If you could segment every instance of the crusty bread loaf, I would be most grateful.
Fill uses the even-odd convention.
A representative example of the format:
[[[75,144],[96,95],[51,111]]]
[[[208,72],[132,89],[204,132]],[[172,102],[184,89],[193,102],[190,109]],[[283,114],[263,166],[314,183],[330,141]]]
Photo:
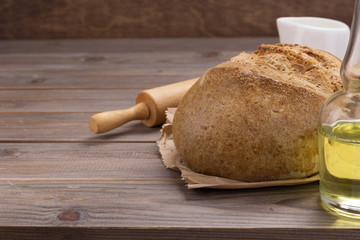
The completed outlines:
[[[317,118],[320,107],[328,96],[341,88],[341,82],[339,72],[341,61],[329,53],[298,45],[282,44],[262,45],[252,54],[242,53],[229,61],[208,70],[185,95],[177,109],[173,122],[173,135],[175,146],[182,159],[196,172],[244,181],[259,181],[300,178],[312,175],[318,172]]]

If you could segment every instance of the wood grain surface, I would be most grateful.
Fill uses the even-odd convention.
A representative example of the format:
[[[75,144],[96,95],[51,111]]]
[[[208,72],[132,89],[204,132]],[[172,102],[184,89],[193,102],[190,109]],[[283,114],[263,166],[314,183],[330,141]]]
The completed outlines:
[[[162,164],[156,141],[160,135],[159,128],[146,128],[139,122],[129,123],[108,134],[94,135],[88,130],[87,121],[90,116],[98,111],[128,107],[133,104],[137,92],[143,89],[199,76],[207,69],[242,51],[252,51],[261,42],[277,42],[276,38],[232,38],[220,39],[96,40],[0,41],[0,239],[226,239],[324,239],[356,239],[360,233],[360,221],[336,217],[321,208],[317,183],[297,186],[239,190],[223,190],[207,189],[187,190],[179,173],[165,168]],[[153,69],[162,69],[164,76]],[[111,79],[105,78],[108,74],[112,74]],[[85,57],[91,61],[82,61]]]
[[[352,15],[353,0],[261,0],[129,0],[57,0],[53,1],[43,0],[20,1],[16,0],[1,0],[0,5],[0,39],[28,39],[83,38],[176,37],[225,37],[248,36],[276,36],[277,32],[275,22],[276,18],[286,16],[311,16],[331,18],[350,24]]]
[[[95,40],[88,41],[84,40],[24,41],[0,41],[1,46],[0,51],[1,55],[0,62],[0,89],[16,90],[23,89],[133,89],[142,90],[197,77],[207,69],[236,55],[245,50],[255,50],[257,46],[263,43],[278,43],[278,38],[222,38],[208,39],[195,38],[193,39],[173,39],[169,42],[165,39],[134,39],[123,41],[117,39]],[[224,47],[223,40],[227,43]]]

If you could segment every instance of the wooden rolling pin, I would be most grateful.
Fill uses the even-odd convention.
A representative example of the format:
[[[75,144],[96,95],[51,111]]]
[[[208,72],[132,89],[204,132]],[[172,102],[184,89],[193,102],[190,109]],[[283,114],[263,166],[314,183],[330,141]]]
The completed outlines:
[[[128,109],[109,111],[96,114],[89,119],[89,126],[91,131],[96,134],[106,132],[116,128],[132,120],[142,120],[142,122],[145,126],[150,127],[156,126],[162,124],[166,121],[165,112],[168,107],[177,107],[180,101],[184,95],[189,89],[198,79],[198,78],[188,80],[184,81],[159,87],[146,90],[139,93],[136,99],[136,105],[133,107]]]

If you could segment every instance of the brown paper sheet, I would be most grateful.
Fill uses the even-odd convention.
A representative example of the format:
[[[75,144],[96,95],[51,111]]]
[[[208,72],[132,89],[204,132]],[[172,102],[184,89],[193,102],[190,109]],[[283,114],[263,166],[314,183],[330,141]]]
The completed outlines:
[[[253,182],[247,182],[235,180],[219,177],[201,174],[195,172],[190,169],[181,159],[177,152],[173,141],[172,134],[172,122],[173,118],[176,108],[169,108],[166,114],[167,118],[167,122],[163,126],[161,130],[162,134],[160,138],[157,142],[160,152],[162,156],[162,161],[165,166],[170,169],[181,172],[182,179],[186,182],[189,189],[202,188],[234,189],[257,188],[269,187],[276,186],[286,186],[304,184],[320,180],[319,179],[319,174],[317,174],[307,178],[298,179],[282,180],[271,181]]]

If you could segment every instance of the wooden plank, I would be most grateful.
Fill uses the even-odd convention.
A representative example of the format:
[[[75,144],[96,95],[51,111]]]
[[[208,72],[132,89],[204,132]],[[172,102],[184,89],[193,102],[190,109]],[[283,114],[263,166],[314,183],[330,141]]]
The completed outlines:
[[[160,127],[150,128],[143,126],[140,121],[134,121],[126,124],[117,129],[107,133],[96,135],[92,134],[88,127],[88,120],[92,115],[92,113],[6,113],[0,115],[0,142],[141,142],[155,142],[160,136]]]
[[[5,71],[7,66],[11,69],[42,68],[46,71],[54,69],[63,70],[70,70],[78,68],[83,69],[87,68],[92,69],[99,69],[103,68],[108,69],[124,68],[131,67],[135,68],[137,66],[149,68],[149,62],[154,68],[159,67],[169,67],[171,66],[175,68],[185,63],[187,67],[190,64],[199,64],[208,62],[212,62],[217,59],[228,59],[242,51],[247,51],[256,50],[257,45],[253,45],[254,49],[245,49],[240,45],[231,50],[214,49],[213,52],[205,51],[200,51],[195,49],[186,51],[177,48],[172,51],[166,51],[162,50],[158,51],[144,51],[135,53],[129,52],[122,52],[116,49],[110,53],[103,52],[102,53],[94,53],[80,52],[74,49],[75,52],[71,53],[52,53],[50,48],[47,53],[1,53],[0,63],[2,71]]]
[[[136,96],[141,90],[126,89],[110,90],[112,89],[104,90],[58,90],[48,89],[46,90],[6,90],[0,91],[0,113],[29,112],[38,112],[42,113],[49,112],[82,112],[95,113],[103,111],[122,109],[130,108],[135,105]]]
[[[180,180],[180,174],[174,171],[165,168],[160,159],[160,155],[156,143],[107,143],[2,143],[0,146],[0,156],[1,160],[0,175],[0,181],[7,181],[27,180],[40,181],[49,180],[56,181],[67,181],[71,180],[88,181],[151,181]]]
[[[176,39],[168,41],[160,40],[137,41],[129,40],[78,41],[72,40],[59,42],[55,41],[0,41],[0,89],[48,89],[52,88],[73,89],[115,89],[127,89],[131,88],[144,89],[176,82],[200,76],[209,68],[229,59],[242,51],[254,51],[259,44],[266,42],[276,42],[277,38],[258,38],[251,41],[247,39],[224,39],[222,43],[219,39],[210,40],[194,39],[184,39],[180,41]],[[129,52],[129,49],[135,50],[136,54]],[[102,52],[93,51],[100,48]]]
[[[216,65],[222,61],[218,61],[211,64],[203,64],[199,66],[188,67],[184,66],[175,68],[171,67],[161,67],[155,68],[136,67],[123,69],[119,68],[105,69],[85,69],[59,70],[55,69],[48,71],[37,69],[0,69],[0,90],[25,89],[138,89],[138,91],[190,79],[201,76],[207,69]]]
[[[145,227],[133,229],[125,228],[84,228],[74,227],[70,228],[58,227],[10,227],[8,228],[0,228],[0,235],[4,239],[21,240],[28,239],[26,240],[53,239],[84,239],[93,240],[97,239],[104,240],[132,239],[151,240],[181,240],[186,239],[190,240],[213,239],[227,239],[231,240],[246,239],[327,239],[331,240],[346,239],[353,239],[360,234],[358,229],[307,229],[305,230],[293,228],[279,228],[275,229],[265,228],[253,228],[249,229],[241,228],[188,228],[147,228]]]
[[[341,20],[350,24],[352,15],[353,1],[349,0],[299,0],[295,1],[281,0],[274,1],[264,0],[226,0],[220,1],[204,0],[200,1],[184,0],[162,0],[144,1],[122,0],[121,2],[108,0],[96,1],[79,0],[50,2],[45,0],[32,0],[31,4],[24,4],[14,0],[4,0],[0,9],[0,38],[7,39],[92,38],[154,37],[179,37],[260,36],[277,34],[275,22],[277,17],[286,16],[313,16],[326,17]]]
[[[125,228],[129,229],[144,228],[150,229],[163,228],[175,229],[180,228],[196,229],[201,228],[234,229],[286,229],[303,229],[303,230],[319,228],[359,228],[360,222],[338,218],[321,209],[319,204],[318,183],[288,187],[240,190],[214,190],[209,189],[195,190],[186,190],[183,183],[179,181],[117,181],[95,182],[69,181],[65,182],[55,181],[0,181],[3,196],[0,200],[0,225],[5,226],[69,226],[86,228],[100,227]]]
[[[262,43],[275,43],[279,41],[278,37],[236,37],[234,38],[173,38],[167,39],[163,38],[143,39],[84,39],[38,40],[34,41],[28,40],[11,40],[13,41],[0,40],[0,53],[36,54],[49,53],[58,53],[62,54],[81,53],[91,58],[88,54],[128,53],[137,54],[143,52],[169,52],[170,54],[176,52],[203,52],[208,55],[213,52],[222,51],[237,51],[254,50]]]
[[[72,54],[2,54],[0,62],[0,89],[27,88],[33,89],[40,88],[65,88],[69,89],[80,88],[86,89],[91,88],[108,88],[106,89],[119,88],[125,89],[132,88],[150,88],[156,86],[188,79],[198,77],[209,68],[229,59],[238,53],[234,52],[228,53],[217,53],[212,57],[204,57],[201,53],[195,54],[192,52],[172,54],[165,52],[159,53],[146,53],[132,54],[128,53],[110,54],[103,54],[95,56]]]
[[[58,88],[75,89],[104,88],[108,89],[119,88],[123,89],[134,88],[149,88],[201,76],[207,69],[229,59],[239,53],[234,51],[232,52],[214,52],[212,57],[203,53],[187,52],[183,53],[171,54],[166,52],[133,54],[125,53],[91,56],[72,54],[1,54],[0,67],[0,89],[17,89]],[[81,60],[85,58],[89,60]]]

